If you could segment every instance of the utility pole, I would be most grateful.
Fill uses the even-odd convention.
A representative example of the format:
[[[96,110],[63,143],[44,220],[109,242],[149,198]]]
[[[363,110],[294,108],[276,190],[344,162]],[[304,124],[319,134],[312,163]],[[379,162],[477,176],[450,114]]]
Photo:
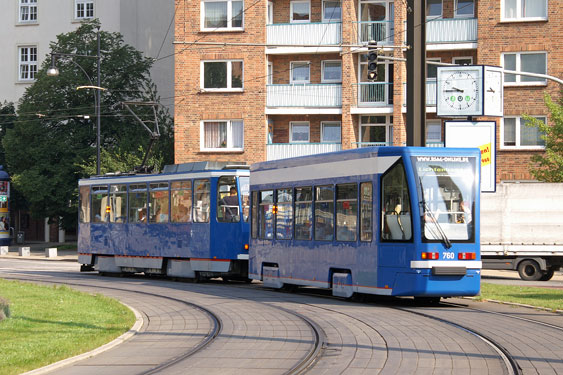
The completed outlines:
[[[407,114],[406,118],[407,146],[425,146],[426,110],[426,16],[426,0],[407,0],[407,45],[408,43],[406,70],[407,68]]]

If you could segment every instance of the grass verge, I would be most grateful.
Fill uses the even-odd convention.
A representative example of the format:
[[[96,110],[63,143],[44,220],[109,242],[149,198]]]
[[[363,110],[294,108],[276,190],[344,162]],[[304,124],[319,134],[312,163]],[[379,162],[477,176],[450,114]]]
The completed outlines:
[[[43,286],[0,279],[0,294],[9,301],[11,317],[0,322],[0,374],[17,374],[41,367],[57,361],[83,353],[105,344],[128,330],[136,322],[133,312],[115,300],[99,295],[92,295],[76,291],[64,286]]]
[[[523,304],[546,308],[553,310],[563,310],[563,290],[559,289],[537,288],[485,283],[481,283],[481,294],[479,299],[491,299],[506,302],[518,303]]]

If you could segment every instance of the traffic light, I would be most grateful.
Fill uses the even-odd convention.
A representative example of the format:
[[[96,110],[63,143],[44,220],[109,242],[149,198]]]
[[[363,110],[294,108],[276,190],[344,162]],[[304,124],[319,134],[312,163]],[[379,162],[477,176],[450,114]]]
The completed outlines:
[[[367,77],[369,81],[375,81],[377,78],[377,62],[378,58],[377,51],[377,43],[373,40],[368,43],[368,66]]]

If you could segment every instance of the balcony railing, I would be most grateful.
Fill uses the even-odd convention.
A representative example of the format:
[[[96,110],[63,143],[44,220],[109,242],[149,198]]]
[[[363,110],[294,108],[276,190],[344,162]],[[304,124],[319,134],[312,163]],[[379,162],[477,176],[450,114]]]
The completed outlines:
[[[267,30],[267,43],[274,45],[311,45],[315,46],[338,45],[342,42],[342,24],[338,22],[333,22],[329,23],[307,23],[285,24],[270,24],[266,26]]]
[[[393,105],[393,83],[383,82],[376,82],[370,83],[363,82],[358,84],[354,84],[357,88],[356,104],[358,107],[381,106]]]
[[[394,21],[361,21],[356,23],[358,24],[359,39],[358,44],[366,44],[373,40],[380,45],[389,44],[393,44],[394,30]]]
[[[342,107],[342,84],[284,84],[282,85],[267,85],[267,107],[273,107]]]
[[[267,144],[267,160],[274,160],[309,155],[320,154],[329,152],[340,151],[342,147],[341,143],[305,143],[299,144]]]
[[[376,147],[389,146],[393,146],[393,142],[355,142],[353,143],[357,148],[368,147]],[[436,148],[445,147],[443,142],[426,142],[426,147],[432,147]]]
[[[461,18],[457,19],[437,19],[429,20],[426,24],[426,42],[430,44],[449,43],[462,43],[477,42],[478,34],[478,26],[476,18]],[[406,22],[404,22],[404,26],[405,44],[407,44],[406,39]]]
[[[436,104],[436,91],[437,83],[435,79],[431,79],[426,81],[426,105],[429,106],[435,106]],[[403,99],[404,97],[403,105],[406,105],[406,83],[403,83]]]

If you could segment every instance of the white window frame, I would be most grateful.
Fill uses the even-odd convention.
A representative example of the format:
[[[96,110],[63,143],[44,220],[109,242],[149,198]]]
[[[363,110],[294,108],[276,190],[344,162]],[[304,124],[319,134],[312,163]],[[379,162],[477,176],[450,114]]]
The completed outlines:
[[[244,89],[244,60],[201,60],[200,67],[200,89],[205,92],[242,92]],[[223,62],[227,63],[227,88],[204,88],[204,65],[209,62],[210,63]],[[234,89],[232,86],[232,62],[242,62],[242,78],[241,76],[242,84],[241,88],[236,87]]]
[[[458,1],[460,0],[455,0],[454,7],[455,5],[454,12],[454,18],[474,18],[475,16],[475,9],[476,3],[475,5],[475,0],[471,0],[473,1],[473,14],[470,15],[462,14],[461,15],[457,13],[458,7]]]
[[[340,144],[342,141],[342,133],[341,135],[342,130],[342,126],[340,121],[322,121],[321,124],[321,143],[329,143],[331,144],[336,143]],[[324,138],[324,131],[325,125],[338,125],[340,129],[339,138],[337,141],[325,141]]]
[[[234,16],[232,13],[232,2],[235,1],[241,1],[241,0],[201,0],[200,5],[200,31],[211,31],[215,32],[234,31],[243,31],[245,22],[244,1],[242,0],[242,14],[242,18],[241,27],[232,27],[232,20]],[[205,2],[227,2],[227,27],[209,28],[205,28]]]
[[[546,12],[545,17],[522,17],[522,2],[525,0],[517,0],[517,12],[516,10],[517,16],[514,18],[505,18],[505,10],[506,0],[501,0],[500,18],[501,22],[525,22],[546,21],[549,19],[547,14],[549,10],[548,4],[548,0],[537,0],[540,1],[544,1]]]
[[[310,122],[308,121],[292,121],[291,123],[290,121],[289,134],[289,139],[290,143],[297,143],[301,144],[306,143],[310,143]],[[293,140],[293,126],[296,125],[302,126],[307,125],[308,129],[308,136],[307,140]]]
[[[500,149],[509,150],[544,150],[546,146],[537,145],[539,146],[520,146],[520,131],[522,124],[525,120],[520,116],[504,116],[501,121],[500,138]],[[515,124],[515,146],[506,146],[504,143],[504,139],[505,119],[516,119]],[[545,123],[547,123],[547,116],[543,115],[535,115],[530,117],[538,118],[542,118]]]
[[[36,75],[38,71],[38,49],[37,45],[23,45],[18,47],[18,82],[34,82],[36,79]],[[27,74],[28,72],[29,77],[27,78],[22,77],[23,73],[23,68],[24,66],[28,67]],[[22,49],[26,49],[26,60],[22,60]],[[31,53],[31,49],[35,49],[35,61],[30,60],[33,55]],[[36,67],[33,70],[32,67]]]
[[[440,15],[434,15],[428,16],[427,14],[426,19],[428,20],[439,19],[443,18],[444,2],[443,0],[440,0],[441,4],[441,11]]]
[[[358,123],[359,131],[358,136],[360,140],[360,144],[364,142],[361,138],[362,134],[362,127],[385,127],[385,144],[389,146],[393,144],[393,117],[388,115],[375,115],[377,116],[381,116],[385,117],[385,123],[363,123],[362,120],[363,115],[360,116]],[[366,143],[379,143],[377,142],[366,141]],[[369,117],[371,115],[365,115]]]
[[[324,83],[342,83],[342,61],[340,60],[323,60],[321,63],[321,82]],[[333,79],[326,79],[325,76],[325,64],[327,63],[340,63],[340,79],[337,80]]]
[[[470,60],[470,63],[467,65],[473,65],[473,57],[471,56],[457,56],[459,57],[454,57],[452,58],[452,62],[453,64],[460,65],[457,61],[462,60]]]
[[[291,61],[290,64],[290,83],[293,84],[308,84],[310,83],[311,75],[311,65],[310,61]],[[307,80],[294,80],[293,73],[294,70],[293,65],[297,63],[298,64],[307,64],[309,71],[309,79]]]
[[[340,22],[342,21],[342,17],[338,19],[326,19],[325,16],[325,3],[329,1],[332,2],[336,2],[340,3],[341,12],[341,16],[342,14],[342,1],[338,0],[323,0],[322,3],[322,22],[325,23]]]
[[[435,142],[440,143],[438,142],[443,142],[442,131],[442,125],[441,120],[427,120],[426,123],[426,128],[427,126],[425,137],[427,142]],[[435,140],[437,139],[429,140],[428,137],[428,130],[430,126],[436,126],[440,128],[440,135],[439,139]]]
[[[273,16],[274,8],[273,1],[268,1],[267,10],[267,24],[273,24]]]
[[[311,21],[311,2],[308,0],[294,0],[290,2],[290,23],[310,23]],[[293,17],[293,5],[297,3],[307,3],[309,6],[308,20],[294,20]]]
[[[73,8],[74,19],[79,20],[93,19],[95,16],[95,12],[96,6],[95,8],[94,0],[75,0],[74,3],[74,10]],[[79,16],[78,12],[79,12],[78,8],[80,4],[84,6],[84,16]],[[88,4],[92,4],[92,15],[88,17]]]
[[[230,119],[226,120],[204,120],[200,121],[200,151],[213,152],[240,152],[244,151],[244,121],[241,119]],[[205,123],[227,123],[227,143],[226,147],[216,148],[205,148]],[[233,122],[242,122],[242,143],[243,147],[233,147]]]
[[[548,62],[548,57],[547,52],[543,51],[527,51],[525,52],[505,52],[501,54],[501,67],[505,68],[504,63],[505,59],[505,55],[516,55],[516,67],[515,71],[521,71],[521,56],[528,54],[545,54],[546,71],[540,74],[547,74]],[[504,82],[504,86],[547,86],[547,79],[537,78],[537,81],[526,82],[522,82],[521,79],[522,76],[518,75],[515,75],[517,81],[513,82],[507,82],[505,78]]]
[[[36,23],[38,22],[38,13],[37,0],[19,0],[18,15],[18,22],[23,24]],[[22,19],[23,15],[22,10],[24,9],[28,10],[26,14],[28,18],[27,20]],[[36,16],[32,19],[32,15]]]
[[[273,73],[274,71],[273,66],[273,62],[271,62],[269,61],[267,65],[267,84],[272,85],[273,83]]]

